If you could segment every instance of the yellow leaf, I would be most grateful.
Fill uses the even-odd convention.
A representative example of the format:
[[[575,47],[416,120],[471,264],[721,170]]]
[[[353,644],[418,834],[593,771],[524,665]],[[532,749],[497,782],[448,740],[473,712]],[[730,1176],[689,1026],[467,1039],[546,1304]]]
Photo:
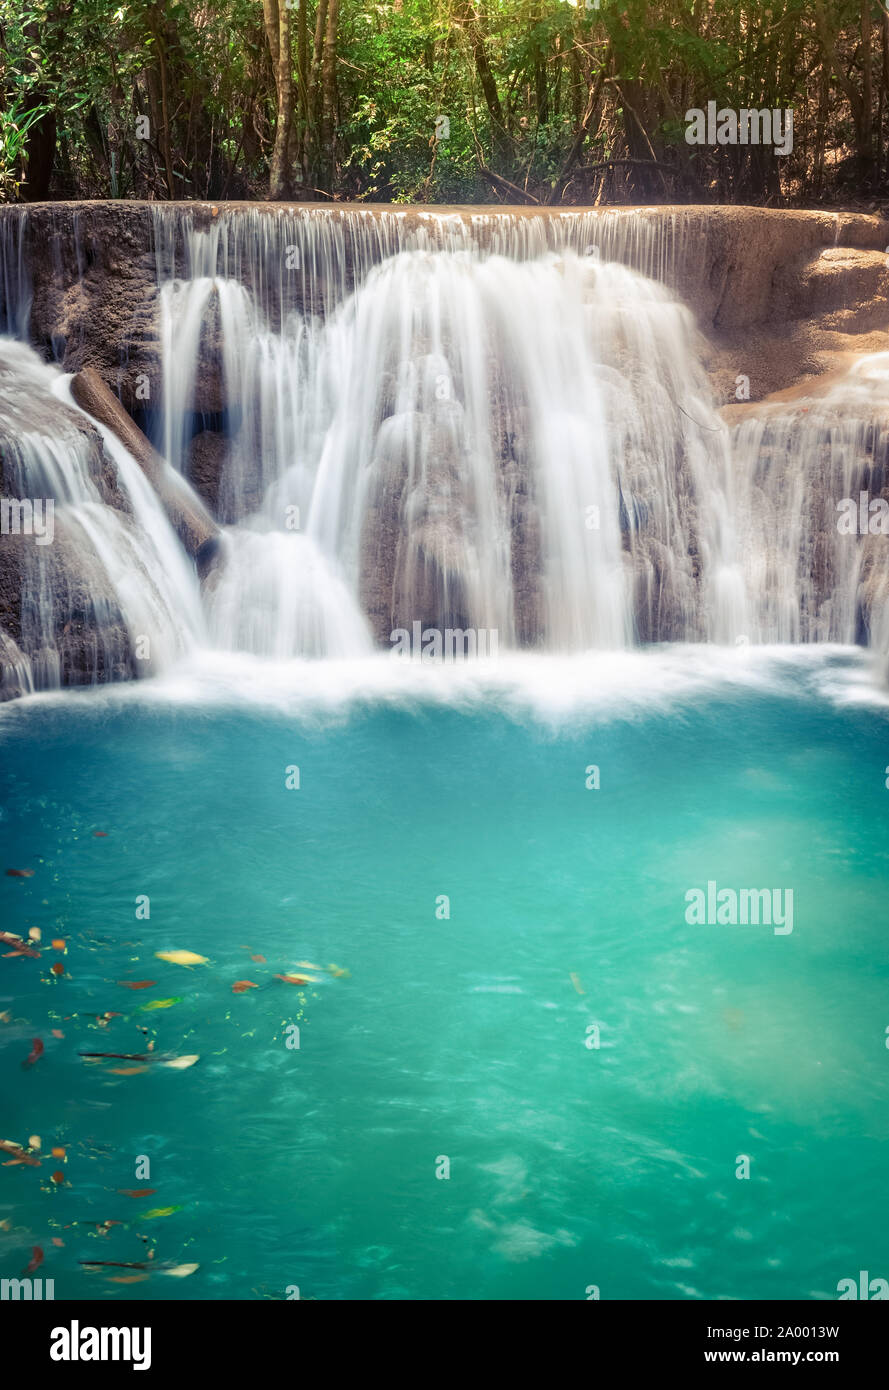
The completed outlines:
[[[171,963],[188,966],[204,963],[208,963],[208,958],[202,956],[193,952],[184,950],[155,952],[156,957]]]

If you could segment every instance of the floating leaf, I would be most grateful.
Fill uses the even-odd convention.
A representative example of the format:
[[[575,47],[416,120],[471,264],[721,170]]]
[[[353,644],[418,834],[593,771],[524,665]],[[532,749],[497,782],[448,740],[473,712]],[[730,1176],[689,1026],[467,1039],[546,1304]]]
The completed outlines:
[[[40,1160],[25,1151],[23,1147],[15,1142],[7,1141],[0,1141],[0,1151],[8,1153],[14,1156],[13,1162],[20,1162],[30,1166],[40,1166]]]
[[[53,1237],[52,1239],[52,1243],[54,1246],[64,1248],[64,1242],[61,1238]]]
[[[66,951],[66,941],[60,938],[52,939],[51,945],[54,950],[62,951]]]
[[[30,869],[7,869],[6,872],[7,876],[24,878],[28,878],[34,876],[34,870]]]
[[[51,1175],[51,1180],[58,1185],[65,1183],[65,1174],[60,1170],[58,1170]]]
[[[64,1147],[53,1147],[51,1150],[51,1154],[53,1158],[65,1160],[66,1158],[66,1151]]]
[[[35,1245],[32,1249],[32,1256],[23,1274],[30,1275],[40,1266],[44,1259],[44,1253],[41,1247]]]
[[[181,1205],[153,1209],[143,1214],[143,1219],[154,1219],[170,1215],[182,1209]]]
[[[250,989],[254,989],[258,988],[257,984],[248,980],[240,980],[233,983],[232,988],[232,992],[237,993],[243,993]]]
[[[190,1264],[183,1264],[172,1267],[162,1269],[161,1272],[171,1277],[182,1278],[186,1277],[196,1272],[199,1267],[199,1263],[192,1263]]]
[[[167,1059],[158,1059],[158,1065],[175,1069],[185,1069],[194,1065],[199,1059],[199,1053],[192,1055],[184,1055]]]
[[[150,1277],[148,1273],[138,1273],[133,1275],[121,1276],[109,1276],[109,1281],[124,1285],[127,1285],[145,1281]]]
[[[107,838],[107,832],[94,832],[94,838]]]
[[[145,1072],[149,1069],[144,1065],[136,1065],[136,1066],[125,1068],[113,1068],[109,1069],[110,1073],[123,1076],[129,1076]]]
[[[301,961],[296,963],[297,968],[315,970],[319,971],[323,969],[323,967],[306,961]]]
[[[350,974],[349,970],[338,966],[338,965],[332,963],[328,965],[328,969],[335,978],[349,978]]]
[[[40,1038],[36,1038],[32,1040],[32,1051],[22,1064],[24,1070],[33,1066],[44,1052],[44,1044]]]
[[[188,966],[209,962],[207,958],[187,950],[172,950],[155,953],[156,957],[171,963]]]
[[[57,961],[52,964],[51,971],[54,975],[59,976],[64,975],[65,971],[64,965],[60,962]]]
[[[42,935],[40,927],[33,926],[28,929],[28,936],[30,940],[39,943]]]
[[[118,1189],[118,1193],[127,1197],[135,1199],[141,1198],[155,1194],[156,1189],[138,1189],[134,1190]]]
[[[157,983],[153,980],[144,980],[142,981],[118,981],[117,985],[133,990],[140,990],[145,988],[152,987]]]
[[[266,963],[266,957],[260,954],[251,954],[251,960],[257,963]]]
[[[52,1029],[51,1032],[53,1037],[60,1039],[64,1039],[64,1033],[57,1029]]]
[[[310,977],[290,974],[276,974],[275,977],[289,984],[298,985],[305,985],[311,983],[317,983],[318,981]]]
[[[39,1151],[42,1146],[41,1137],[36,1135],[29,1136],[28,1146],[33,1150]]]
[[[134,1011],[137,1013],[169,1008],[182,1000],[182,996],[176,996],[165,999],[151,1001],[140,1007]]]
[[[11,933],[4,932],[0,932],[0,942],[13,946],[14,950],[8,954],[12,955],[19,954],[28,956],[36,959],[40,959],[40,953],[26,944],[24,940],[20,937]]]

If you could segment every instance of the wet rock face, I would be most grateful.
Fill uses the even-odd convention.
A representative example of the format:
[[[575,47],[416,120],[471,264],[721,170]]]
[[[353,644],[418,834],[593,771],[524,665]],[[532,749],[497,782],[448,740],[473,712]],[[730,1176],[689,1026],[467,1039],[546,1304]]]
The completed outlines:
[[[230,444],[226,436],[219,431],[203,430],[194,436],[189,447],[188,479],[199,495],[209,507],[213,515],[224,521],[232,519],[220,513],[220,484],[230,459]]]
[[[4,699],[23,693],[23,689],[86,685],[103,681],[133,679],[136,673],[128,631],[110,585],[97,567],[84,567],[81,537],[56,519],[55,537],[50,545],[36,546],[33,536],[5,535],[0,542],[0,603],[4,641],[0,641],[0,690]]]
[[[53,502],[52,528],[40,538],[22,519],[0,536],[0,698],[10,698],[31,689],[131,678],[136,674],[128,631],[108,577],[85,542],[81,528],[70,520],[50,470],[40,481],[40,492]],[[132,526],[132,511],[120,483],[115,463],[106,452],[99,431],[81,415],[35,388],[32,395],[27,380],[16,373],[16,353],[10,347],[0,365],[3,406],[0,434],[0,498],[30,499],[39,474],[29,473],[36,439],[57,440],[59,449],[69,451],[75,469],[82,468],[95,496],[123,526]]]
[[[157,287],[150,214],[146,205],[134,205],[122,215],[116,203],[35,205],[22,214],[22,260],[31,283],[30,333],[32,342],[47,360],[57,361],[67,372],[94,366],[113,390],[120,390],[126,404],[136,404],[137,377],[143,374],[153,388],[159,385],[159,338],[156,309]]]

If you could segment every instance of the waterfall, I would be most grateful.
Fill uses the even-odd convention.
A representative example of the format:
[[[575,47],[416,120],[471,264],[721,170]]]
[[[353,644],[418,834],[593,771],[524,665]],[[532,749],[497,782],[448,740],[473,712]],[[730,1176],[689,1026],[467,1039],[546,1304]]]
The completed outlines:
[[[662,286],[604,253],[664,268],[664,243],[643,220],[582,214],[556,218],[363,215],[228,213],[203,230],[162,209],[155,211],[166,383],[162,435],[167,453],[186,474],[189,401],[199,359],[219,371],[230,429],[216,508],[229,525],[228,578],[216,578],[210,623],[218,643],[282,656],[336,648],[348,632],[367,640],[361,609],[381,642],[413,624],[496,631],[502,644],[569,650],[663,639],[733,639],[745,626],[743,593],[727,515],[727,432],[714,413],[697,353],[691,316]],[[246,583],[243,529],[276,538],[253,563]],[[332,627],[330,595],[351,596],[353,612]],[[297,604],[290,593],[297,555],[307,567]],[[312,548],[280,544],[295,520]],[[293,610],[307,613],[314,583],[316,617],[294,623]],[[316,632],[305,648],[300,633]]]
[[[137,213],[152,231],[157,300],[139,307],[140,343],[156,344],[160,398],[146,407],[145,426],[170,464],[206,497],[225,531],[201,586],[145,476],[115,437],[82,419],[62,378],[10,341],[3,348],[4,493],[57,498],[60,541],[53,561],[32,545],[23,560],[20,625],[0,634],[2,669],[23,687],[137,674],[162,667],[196,645],[281,659],[361,656],[414,628],[497,634],[497,647],[569,652],[660,642],[863,642],[889,654],[889,566],[880,534],[844,534],[837,506],[866,492],[879,499],[886,483],[885,358],[863,359],[844,380],[818,398],[747,407],[750,416],[730,430],[715,409],[693,316],[676,295],[677,267],[688,262],[694,210],[530,211],[154,206]],[[5,328],[25,338],[31,306],[25,214],[0,217],[0,281]],[[52,239],[57,283],[87,275],[95,257],[73,218],[73,248]],[[143,666],[132,654],[141,635],[153,654]]]
[[[21,210],[15,218],[8,215],[0,219],[0,335],[21,339],[27,338],[31,300],[31,288],[25,260],[26,243],[28,228],[27,212]]]
[[[3,550],[4,570],[12,566],[17,597],[16,674],[23,689],[42,689],[163,670],[200,638],[203,622],[196,579],[150,485],[122,444],[107,431],[102,431],[104,450],[90,420],[73,402],[66,379],[22,343],[0,339],[0,447],[4,504],[13,508],[4,520]],[[31,524],[30,511],[47,505],[52,522],[41,539]]]
[[[734,430],[733,448],[746,585],[751,611],[751,639],[760,642],[868,642],[882,652],[889,651],[889,637],[884,618],[889,591],[889,524],[881,527],[878,512],[889,505],[878,503],[889,482],[889,411],[885,408],[889,353],[864,356],[824,395],[770,407]],[[854,513],[854,529],[843,524],[844,513]],[[866,496],[864,526],[860,524],[861,494]]]

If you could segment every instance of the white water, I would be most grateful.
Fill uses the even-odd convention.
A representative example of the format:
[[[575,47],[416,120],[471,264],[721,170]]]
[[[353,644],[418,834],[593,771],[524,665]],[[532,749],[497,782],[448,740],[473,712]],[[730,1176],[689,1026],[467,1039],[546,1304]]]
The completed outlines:
[[[689,314],[664,288],[627,267],[572,250],[546,251],[557,223],[482,218],[492,244],[514,254],[481,255],[461,218],[440,218],[406,236],[397,219],[370,218],[350,234],[357,288],[332,283],[347,260],[335,220],[281,219],[243,212],[185,237],[187,279],[167,279],[162,287],[165,394],[163,436],[168,453],[185,472],[190,400],[202,332],[218,344],[232,447],[220,485],[219,512],[230,524],[229,577],[211,600],[211,626],[218,645],[275,656],[340,651],[351,632],[356,654],[368,637],[355,618],[363,609],[378,640],[412,624],[496,630],[501,646],[529,645],[566,651],[666,638],[731,641],[747,630],[747,611],[731,514],[727,432],[713,412]],[[304,531],[313,563],[299,594],[300,622],[292,621],[295,546],[280,543],[295,523]],[[258,568],[245,557],[248,531],[274,537]],[[304,299],[325,301],[326,319],[299,311],[294,285],[302,273]],[[601,221],[597,237],[635,226],[627,245],[639,251],[641,223]],[[592,224],[576,217],[561,224],[565,243],[591,236]],[[158,245],[164,248],[169,219],[157,213]],[[350,599],[337,622],[330,594]],[[255,244],[244,242],[244,223],[254,228]],[[159,259],[172,275],[170,245]]]
[[[204,586],[202,613],[192,570],[135,462],[105,437],[149,544],[132,565],[120,536],[86,535],[133,633],[151,628],[162,663],[196,644],[284,661],[298,657],[361,658],[411,624],[497,630],[501,651],[523,646],[566,654],[656,641],[734,643],[867,641],[889,652],[889,539],[845,537],[836,528],[835,503],[886,476],[880,359],[863,364],[825,398],[756,414],[731,434],[715,412],[691,315],[658,280],[670,280],[677,242],[639,213],[527,216],[237,210],[197,229],[190,210],[155,211],[164,403],[158,438],[168,459],[188,477],[198,374],[216,371],[229,445],[216,510],[227,526],[219,562]],[[16,281],[16,324],[27,318],[27,288]],[[50,626],[45,593],[33,601],[36,623]]]
[[[91,437],[78,428],[76,416],[84,416],[71,397],[68,379],[40,361],[30,347],[4,338],[0,342],[0,442],[4,464],[4,495],[20,499],[53,499],[53,535],[49,544],[39,545],[33,536],[25,538],[20,645],[31,658],[20,674],[26,689],[58,687],[65,674],[59,648],[59,633],[68,625],[91,624],[99,635],[93,677],[124,665],[135,655],[140,673],[148,674],[165,668],[202,638],[203,620],[197,581],[153,489],[121,443],[101,426],[106,451],[114,462],[122,507],[107,506],[95,475],[102,463]],[[122,644],[117,633],[122,628],[128,640]]]
[[[848,498],[858,505],[861,492],[877,499],[886,486],[889,451],[889,353],[862,357],[826,394],[764,409],[736,429],[732,443],[746,588],[751,597],[751,640],[762,642],[855,642],[865,636],[879,653],[889,652],[889,534],[849,534],[840,529],[838,504]]]

